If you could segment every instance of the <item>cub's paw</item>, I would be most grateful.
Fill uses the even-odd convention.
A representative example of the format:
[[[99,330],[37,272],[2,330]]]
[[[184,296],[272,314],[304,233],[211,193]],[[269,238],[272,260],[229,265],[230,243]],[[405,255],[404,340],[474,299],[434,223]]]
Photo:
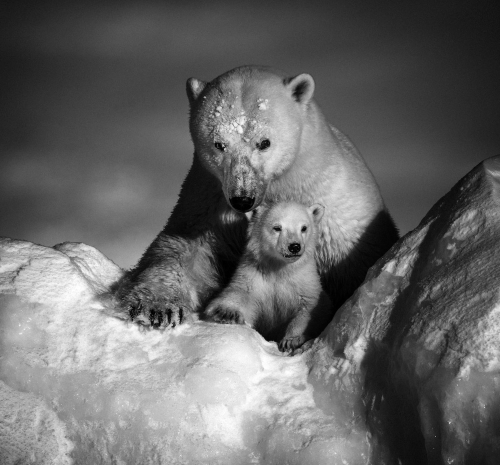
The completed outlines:
[[[142,287],[136,287],[127,294],[121,297],[121,305],[123,309],[129,316],[131,320],[146,328],[151,328],[164,329],[170,327],[174,327],[187,321],[191,320],[191,309],[187,302],[184,303],[177,298],[171,299],[163,295],[158,295],[146,288]]]
[[[225,305],[222,303],[215,303],[208,305],[206,312],[206,316],[211,320],[223,324],[245,324],[245,320],[243,314],[238,310]]]
[[[285,352],[291,355],[298,353],[297,350],[299,348],[304,344],[307,338],[303,334],[298,336],[286,336],[278,343],[278,347],[281,352]]]

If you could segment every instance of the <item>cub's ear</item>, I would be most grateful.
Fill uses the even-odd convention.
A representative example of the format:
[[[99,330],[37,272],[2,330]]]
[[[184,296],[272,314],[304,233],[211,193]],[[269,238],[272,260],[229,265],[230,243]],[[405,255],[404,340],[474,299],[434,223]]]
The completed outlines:
[[[312,216],[315,224],[318,224],[321,220],[324,214],[325,207],[318,203],[310,206],[308,209],[309,212]]]
[[[207,84],[206,82],[199,80],[195,78],[188,78],[186,85],[186,89],[190,105],[191,107],[199,96]]]
[[[305,104],[309,102],[313,96],[315,87],[314,79],[308,74],[302,74],[290,79],[286,83],[286,88],[289,90],[290,94],[295,101]]]

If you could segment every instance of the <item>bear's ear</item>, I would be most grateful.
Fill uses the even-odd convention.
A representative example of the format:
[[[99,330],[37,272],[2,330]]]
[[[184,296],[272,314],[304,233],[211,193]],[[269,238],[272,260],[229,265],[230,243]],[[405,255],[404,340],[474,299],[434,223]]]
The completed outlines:
[[[295,101],[305,104],[309,102],[313,96],[315,87],[314,79],[308,74],[302,74],[290,79],[286,84],[288,91],[289,89],[290,94]]]
[[[321,220],[324,214],[325,207],[318,203],[310,206],[308,209],[309,212],[312,216],[315,224],[318,224]]]
[[[195,78],[188,78],[186,85],[186,89],[190,105],[191,107],[199,96],[207,84],[206,82],[199,80]]]

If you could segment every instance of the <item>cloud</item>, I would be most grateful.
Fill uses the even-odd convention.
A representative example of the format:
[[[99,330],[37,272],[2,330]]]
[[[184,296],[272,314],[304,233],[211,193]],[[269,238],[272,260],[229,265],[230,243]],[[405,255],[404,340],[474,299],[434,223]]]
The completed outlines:
[[[415,227],[423,215],[457,180],[482,159],[499,153],[500,87],[500,43],[494,40],[499,21],[487,4],[444,2],[419,4],[386,2],[289,2],[139,2],[15,3],[4,7],[4,24],[0,30],[0,64],[2,68],[3,102],[0,112],[0,148],[2,155],[0,198],[0,234],[49,244],[81,236],[124,266],[130,266],[166,221],[192,159],[185,82],[191,75],[207,81],[235,66],[254,63],[272,65],[293,74],[303,72],[312,74],[316,82],[316,98],[330,121],[351,137],[375,173],[393,216],[403,232]],[[130,243],[140,243],[134,260]]]

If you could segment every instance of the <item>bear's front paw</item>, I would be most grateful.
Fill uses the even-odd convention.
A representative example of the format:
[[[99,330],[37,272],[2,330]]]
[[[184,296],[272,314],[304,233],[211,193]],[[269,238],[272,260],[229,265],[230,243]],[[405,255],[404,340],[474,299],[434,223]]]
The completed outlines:
[[[245,324],[245,320],[243,314],[239,310],[232,308],[226,306],[222,304],[215,304],[209,306],[206,311],[206,316],[211,320],[223,324]]]
[[[278,347],[281,352],[290,353],[292,355],[297,349],[303,345],[307,338],[303,335],[297,336],[285,337],[279,342]]]
[[[185,322],[191,318],[191,310],[188,303],[183,303],[177,299],[169,299],[163,295],[158,295],[145,288],[136,288],[121,298],[121,303],[122,307],[129,315],[131,320],[144,327],[162,328],[174,327]]]

